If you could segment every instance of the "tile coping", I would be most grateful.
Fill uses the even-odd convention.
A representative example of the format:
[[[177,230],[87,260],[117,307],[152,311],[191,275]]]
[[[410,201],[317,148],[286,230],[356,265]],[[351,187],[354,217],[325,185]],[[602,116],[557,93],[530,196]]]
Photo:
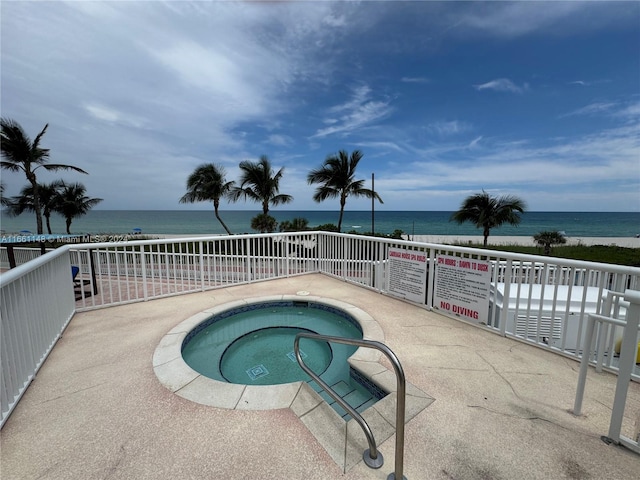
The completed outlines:
[[[384,333],[378,322],[360,308],[339,300],[311,295],[307,292],[298,292],[298,295],[274,295],[243,299],[216,306],[191,316],[174,327],[162,338],[153,355],[153,369],[160,383],[174,393],[186,399],[200,404],[218,408],[244,410],[265,410],[290,408],[306,426],[345,473],[362,460],[362,453],[368,446],[365,437],[356,421],[352,419],[346,422],[304,381],[275,385],[245,385],[226,383],[203,376],[187,365],[182,356],[182,345],[189,332],[214,315],[246,305],[274,301],[299,301],[303,295],[304,300],[337,308],[351,315],[361,327],[364,339],[384,342]],[[396,380],[395,373],[379,363],[383,352],[369,348],[359,347],[348,360],[352,368],[390,394],[366,410],[362,414],[375,433],[378,445],[395,433]],[[407,381],[406,394],[405,423],[411,419],[435,400]]]

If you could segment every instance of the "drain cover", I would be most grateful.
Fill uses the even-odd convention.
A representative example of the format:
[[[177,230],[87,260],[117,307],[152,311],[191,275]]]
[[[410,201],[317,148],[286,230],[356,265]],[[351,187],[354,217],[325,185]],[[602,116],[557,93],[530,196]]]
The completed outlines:
[[[269,374],[269,373],[265,366],[261,364],[256,366],[255,366],[247,370],[246,371],[247,375],[252,379],[250,380],[255,380],[261,377],[263,377]]]

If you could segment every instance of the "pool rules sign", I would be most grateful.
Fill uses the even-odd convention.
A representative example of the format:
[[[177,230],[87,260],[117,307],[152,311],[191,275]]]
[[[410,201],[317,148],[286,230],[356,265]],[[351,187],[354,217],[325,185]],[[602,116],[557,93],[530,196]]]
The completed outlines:
[[[488,318],[491,267],[488,261],[477,260],[444,255],[437,255],[434,293],[434,307],[446,313],[452,314],[467,320],[486,323]]]
[[[424,252],[412,250],[408,250],[396,248],[389,248],[387,284],[387,289],[389,293],[416,303],[424,303],[426,295],[426,282],[427,258]]]

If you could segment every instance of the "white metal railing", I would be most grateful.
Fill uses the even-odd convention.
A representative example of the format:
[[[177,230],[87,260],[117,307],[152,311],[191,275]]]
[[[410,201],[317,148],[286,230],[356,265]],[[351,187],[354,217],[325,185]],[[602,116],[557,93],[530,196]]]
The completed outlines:
[[[13,249],[16,265],[21,265],[41,256],[42,253],[40,248],[20,247],[13,247]],[[10,265],[7,247],[0,247],[0,269],[9,269]],[[55,249],[52,248],[46,248],[46,253]]]
[[[577,385],[573,413],[577,415],[581,415],[590,357],[599,355],[598,342],[606,342],[611,328],[620,328],[624,331],[621,337],[619,371],[613,405],[608,437],[604,437],[605,441],[624,445],[640,454],[640,424],[636,422],[636,429],[631,438],[622,434],[622,426],[626,405],[626,401],[629,385],[638,354],[638,346],[640,315],[640,292],[633,290],[627,290],[623,296],[629,313],[625,321],[608,316],[593,314],[589,314],[583,349],[585,353],[582,358]],[[632,412],[629,417],[633,418],[634,413],[637,419],[640,420],[640,408],[636,412]]]
[[[317,245],[317,233],[305,234],[273,234],[185,238],[179,239],[87,244],[70,247],[71,262],[80,268],[80,277],[90,282],[90,288],[79,290],[78,311],[169,296],[318,271]]]
[[[576,359],[580,359],[588,314],[604,314],[623,320],[627,308],[617,300],[626,290],[638,290],[640,285],[640,268],[594,263],[452,246],[324,232],[296,232],[290,233],[186,238],[107,243],[91,243],[67,245],[2,275],[2,318],[3,338],[20,346],[22,330],[9,340],[4,334],[5,329],[29,329],[28,322],[51,323],[52,331],[59,332],[75,312],[265,280],[318,272],[388,295],[389,249],[401,249],[427,256],[426,297],[415,304],[424,308],[438,310],[433,301],[437,255],[446,255],[489,262],[491,266],[491,293],[486,328],[498,334],[514,338]],[[3,347],[2,408],[3,419],[22,387],[34,373],[5,372],[5,355],[20,354]],[[593,360],[604,359],[598,366],[615,372],[618,368],[612,345],[621,330],[613,330],[606,342],[599,342]],[[76,291],[76,303],[70,278],[70,265],[78,265],[80,286]],[[66,301],[64,310],[51,308],[50,296]],[[48,339],[48,345],[55,343],[56,333]]]
[[[41,366],[75,312],[69,256],[66,250],[61,249],[38,258],[0,275],[0,303],[1,325],[0,341],[1,363],[0,401],[3,425],[8,415],[17,403]]]

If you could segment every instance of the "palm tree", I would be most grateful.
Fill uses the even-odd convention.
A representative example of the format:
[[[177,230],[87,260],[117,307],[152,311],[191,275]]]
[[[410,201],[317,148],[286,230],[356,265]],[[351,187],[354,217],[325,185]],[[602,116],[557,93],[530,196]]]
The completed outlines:
[[[532,236],[537,245],[544,247],[544,254],[548,256],[551,254],[552,245],[558,245],[565,244],[567,240],[563,233],[556,231],[542,231]]]
[[[193,203],[199,201],[213,201],[215,216],[228,234],[231,235],[231,232],[219,215],[220,198],[228,196],[235,182],[233,181],[227,182],[225,178],[226,173],[224,167],[210,163],[201,165],[195,169],[193,173],[187,178],[187,193],[180,198],[179,203]]]
[[[345,150],[341,150],[338,154],[327,157],[323,164],[320,168],[312,170],[307,177],[308,184],[312,184],[316,183],[321,184],[316,190],[313,199],[318,203],[330,198],[340,198],[340,212],[338,224],[338,232],[340,232],[347,197],[352,196],[357,197],[376,198],[380,203],[384,203],[378,193],[370,189],[364,188],[364,180],[354,180],[356,168],[363,155],[361,151],[357,150],[353,151],[350,156]]]
[[[278,222],[273,216],[266,214],[262,213],[252,218],[251,223],[251,228],[261,233],[274,232],[276,228]]]
[[[524,213],[526,206],[525,202],[516,196],[508,195],[497,197],[492,197],[483,190],[482,193],[475,194],[468,197],[464,200],[459,210],[453,213],[450,220],[461,224],[465,222],[469,222],[474,223],[477,228],[482,228],[484,240],[483,245],[487,247],[487,241],[491,228],[498,227],[505,223],[514,225],[518,225],[521,220],[520,213]]]
[[[73,219],[80,216],[87,214],[89,210],[102,201],[104,199],[96,198],[90,198],[86,196],[86,188],[81,183],[65,184],[63,181],[61,191],[59,195],[59,200],[56,204],[55,212],[56,211],[66,218],[66,233],[70,234],[70,227]]]
[[[1,168],[14,172],[23,171],[33,190],[33,208],[36,215],[37,229],[38,234],[43,234],[42,211],[36,174],[36,170],[41,167],[49,171],[66,170],[73,170],[84,174],[88,173],[77,167],[68,165],[47,163],[49,158],[49,149],[40,148],[40,142],[48,127],[48,123],[32,142],[20,125],[12,119],[2,118],[0,122],[1,129],[0,136],[0,147],[1,155],[5,160],[0,163]]]
[[[11,205],[11,200],[4,196],[4,194],[5,186],[3,182],[0,182],[0,206],[5,206],[7,207]]]
[[[45,218],[48,234],[52,234],[50,219],[51,215],[56,209],[59,199],[60,191],[64,184],[61,179],[50,184],[38,184],[39,199],[43,217]],[[19,215],[26,211],[32,212],[35,211],[35,204],[32,185],[26,185],[21,191],[19,196],[14,197],[7,201],[7,213],[11,218]]]
[[[261,204],[263,214],[268,215],[270,205],[277,206],[277,205],[290,203],[294,198],[290,195],[279,193],[279,183],[282,177],[284,170],[283,166],[275,175],[271,164],[267,156],[263,154],[258,162],[244,161],[240,163],[239,167],[242,172],[240,182],[240,186],[233,188],[229,196],[232,201],[236,201],[242,196],[256,202]]]
[[[291,232],[304,231],[308,230],[308,219],[301,217],[297,217],[290,221],[286,220],[281,222],[279,226],[279,232]]]

